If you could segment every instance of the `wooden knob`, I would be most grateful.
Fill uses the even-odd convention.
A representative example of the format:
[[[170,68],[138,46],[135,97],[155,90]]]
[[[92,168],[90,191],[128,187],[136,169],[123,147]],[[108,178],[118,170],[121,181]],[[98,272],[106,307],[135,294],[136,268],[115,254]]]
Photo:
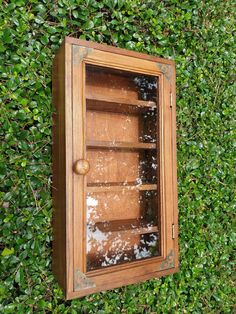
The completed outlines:
[[[87,174],[90,168],[89,162],[87,160],[83,159],[80,159],[76,161],[74,165],[74,171],[76,174],[83,175]]]

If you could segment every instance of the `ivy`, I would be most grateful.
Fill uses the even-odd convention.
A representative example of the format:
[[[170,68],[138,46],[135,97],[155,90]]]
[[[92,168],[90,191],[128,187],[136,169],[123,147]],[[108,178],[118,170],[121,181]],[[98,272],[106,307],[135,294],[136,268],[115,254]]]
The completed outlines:
[[[0,178],[1,182],[0,199],[0,312],[5,314],[14,313],[128,313],[232,313],[236,299],[233,278],[233,247],[236,239],[232,226],[235,209],[235,192],[233,188],[235,181],[235,88],[234,68],[235,62],[235,18],[234,1],[211,0],[207,1],[171,0],[162,1],[114,0],[60,0],[56,1],[38,0],[1,1],[0,20],[0,125],[1,146],[0,151]],[[52,118],[51,73],[53,57],[65,36],[72,36],[134,50],[175,60],[177,73],[178,181],[180,237],[180,271],[175,275],[88,296],[81,299],[65,302],[62,293],[51,272],[52,211],[51,190],[51,136]]]

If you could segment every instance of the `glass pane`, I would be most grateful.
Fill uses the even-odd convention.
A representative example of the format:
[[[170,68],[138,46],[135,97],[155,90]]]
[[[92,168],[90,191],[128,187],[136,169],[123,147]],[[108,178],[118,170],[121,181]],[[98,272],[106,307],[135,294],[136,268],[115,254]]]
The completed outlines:
[[[157,134],[158,130],[158,77],[90,65],[86,65],[86,142],[87,148],[86,157],[90,164],[90,170],[86,176],[87,182],[87,271],[160,255],[160,241],[159,194],[158,175],[159,171],[158,142]]]

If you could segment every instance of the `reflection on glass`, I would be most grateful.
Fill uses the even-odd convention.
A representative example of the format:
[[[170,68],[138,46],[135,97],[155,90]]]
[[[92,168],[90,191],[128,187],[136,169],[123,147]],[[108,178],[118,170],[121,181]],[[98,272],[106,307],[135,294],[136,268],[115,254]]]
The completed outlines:
[[[158,132],[158,77],[89,65],[88,65],[86,65],[86,125],[87,155],[90,165],[90,170],[86,177],[87,181],[87,243],[86,247],[87,255],[87,267],[88,271],[132,261],[149,258],[160,255],[160,243],[159,236],[160,232],[159,205],[159,192],[158,177],[159,167],[157,130]]]
[[[138,260],[145,258],[157,256],[160,254],[157,249],[158,245],[158,233],[153,233],[137,235],[133,234],[133,235],[122,234],[121,232],[110,232],[102,233],[99,229],[91,230],[88,227],[87,232],[88,241],[87,244],[88,250],[87,269],[92,270],[107,266],[110,266],[127,262]]]
[[[154,100],[156,101],[157,80],[157,78],[144,75],[139,75],[134,77],[134,82],[137,87],[138,93],[138,98],[142,100]]]

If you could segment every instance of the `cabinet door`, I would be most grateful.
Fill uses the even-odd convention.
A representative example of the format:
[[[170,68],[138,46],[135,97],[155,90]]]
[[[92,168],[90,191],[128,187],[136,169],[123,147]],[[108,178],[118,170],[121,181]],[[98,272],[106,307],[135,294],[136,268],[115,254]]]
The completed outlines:
[[[155,62],[74,45],[72,52],[72,85],[73,165],[74,169],[73,180],[73,244],[74,290],[78,296],[135,282],[167,273],[174,272],[177,266],[177,249],[174,232],[176,204],[175,167],[174,133],[175,119],[172,100],[174,87],[173,74],[173,66],[168,64],[163,66]]]

